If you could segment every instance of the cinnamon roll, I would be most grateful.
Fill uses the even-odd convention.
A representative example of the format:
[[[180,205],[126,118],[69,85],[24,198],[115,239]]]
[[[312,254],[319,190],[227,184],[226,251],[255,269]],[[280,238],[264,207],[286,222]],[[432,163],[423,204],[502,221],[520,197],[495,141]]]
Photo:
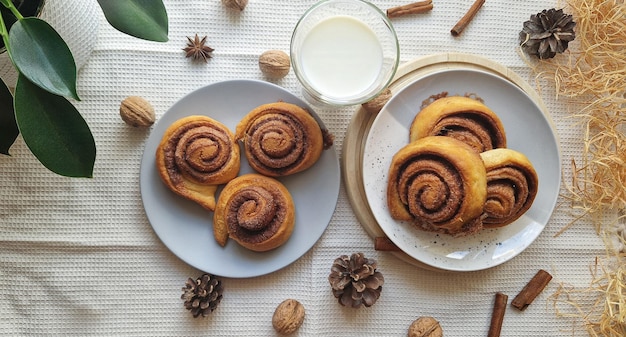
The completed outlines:
[[[293,104],[282,102],[277,102],[259,106],[247,114],[239,123],[236,128],[235,139],[243,141],[244,152],[251,167],[261,174],[274,177],[290,175],[305,170],[313,165],[320,158],[324,145],[324,139],[321,128],[315,119],[304,109]]]
[[[483,226],[489,228],[505,226],[516,220],[529,209],[533,202],[538,190],[538,176],[532,164],[524,154],[511,149],[495,149],[481,153],[487,174],[487,199],[484,208],[485,217],[483,221]]]
[[[232,132],[223,124],[207,116],[193,115],[178,120],[168,127],[164,134],[156,152],[156,164],[160,177],[167,187],[179,195],[195,202],[207,209],[212,211],[215,207],[215,193],[218,185],[226,183],[237,176],[240,168],[240,152]]]
[[[240,176],[227,183],[219,196],[213,220],[215,240],[224,247],[229,237],[244,247],[254,251],[267,251],[278,247],[285,243],[293,232],[295,219],[295,206],[291,196],[285,186],[276,179],[253,173]]]
[[[440,136],[429,136],[408,144],[397,152],[393,157],[389,171],[387,191],[387,201],[392,219],[411,221],[424,230],[440,232],[460,236],[476,232],[482,228],[480,220],[486,198],[486,171],[479,154],[467,144],[453,138]]]
[[[448,136],[463,141],[480,153],[494,148],[501,148],[506,147],[506,137],[504,128],[498,116],[483,103],[471,98],[460,96],[450,96],[438,99],[424,108],[415,116],[410,127],[410,142],[428,136]]]

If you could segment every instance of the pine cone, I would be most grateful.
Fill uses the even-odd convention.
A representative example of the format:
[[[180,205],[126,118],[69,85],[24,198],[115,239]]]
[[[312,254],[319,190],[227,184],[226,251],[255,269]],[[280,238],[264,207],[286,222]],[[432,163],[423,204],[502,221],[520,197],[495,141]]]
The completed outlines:
[[[575,34],[574,29],[576,24],[573,20],[572,15],[563,13],[562,9],[557,10],[553,8],[531,16],[529,21],[524,22],[524,26],[519,35],[520,45],[525,52],[531,55],[535,55],[542,59],[546,59],[554,57],[558,53],[563,53],[567,48],[569,42],[575,40]]]
[[[203,274],[202,276],[194,281],[191,277],[188,279],[185,285],[182,289],[183,293],[180,298],[184,300],[184,305],[186,309],[191,311],[193,317],[203,316],[204,317],[208,316],[217,306],[221,302],[223,289],[222,282],[215,276],[208,274]]]
[[[366,259],[362,253],[356,253],[349,256],[343,255],[336,259],[332,265],[331,272],[328,278],[332,289],[333,295],[337,298],[339,303],[344,306],[350,306],[354,308],[358,308],[362,306],[370,307],[376,302],[380,295],[384,281],[383,275],[376,270],[377,264],[374,259]]]

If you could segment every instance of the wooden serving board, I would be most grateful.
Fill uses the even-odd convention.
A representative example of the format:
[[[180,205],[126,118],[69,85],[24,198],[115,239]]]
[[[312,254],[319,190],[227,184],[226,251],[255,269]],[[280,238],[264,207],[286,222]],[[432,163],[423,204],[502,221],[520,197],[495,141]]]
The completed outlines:
[[[352,118],[344,138],[342,154],[342,170],[343,178],[351,205],[360,223],[373,240],[378,237],[386,237],[384,233],[378,224],[369,206],[365,193],[362,174],[363,152],[368,134],[373,122],[377,115],[369,112],[359,106]],[[445,53],[421,57],[403,64],[399,67],[393,80],[389,87],[393,95],[416,80],[431,73],[450,69],[474,69],[489,72],[505,79],[516,85],[538,104],[549,121],[553,124],[541,98],[533,88],[518,75],[506,67],[495,62],[479,56],[459,53]],[[423,263],[400,251],[392,251],[399,259],[421,268],[429,270],[444,271]]]

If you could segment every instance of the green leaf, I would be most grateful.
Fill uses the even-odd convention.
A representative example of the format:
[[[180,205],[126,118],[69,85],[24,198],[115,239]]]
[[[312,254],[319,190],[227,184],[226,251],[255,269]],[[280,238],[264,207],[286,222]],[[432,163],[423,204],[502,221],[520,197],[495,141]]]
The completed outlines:
[[[9,149],[15,141],[19,133],[19,130],[15,118],[15,114],[13,106],[13,97],[10,91],[4,82],[5,81],[0,80],[0,153],[7,155],[9,155]]]
[[[147,40],[162,42],[168,41],[168,19],[165,7],[162,0],[98,0],[99,3],[108,22],[116,29],[122,32],[135,37]]]
[[[37,18],[24,18],[15,23],[9,33],[10,55],[19,72],[35,84],[53,94],[79,99],[76,88],[77,69],[71,51],[59,34],[46,22]]]
[[[71,177],[92,177],[96,153],[96,146],[90,130],[84,119],[72,104],[64,97],[51,94],[32,83],[24,76],[20,74],[15,91],[15,113],[18,126],[24,140],[31,151],[44,166],[58,174]]]

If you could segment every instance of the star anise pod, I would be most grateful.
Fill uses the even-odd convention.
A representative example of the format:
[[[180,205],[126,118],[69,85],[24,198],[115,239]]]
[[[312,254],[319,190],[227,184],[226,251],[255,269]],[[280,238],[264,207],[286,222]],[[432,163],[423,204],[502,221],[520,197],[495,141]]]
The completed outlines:
[[[211,59],[212,57],[211,53],[215,50],[206,44],[207,36],[204,36],[201,40],[197,33],[194,39],[187,37],[188,40],[187,47],[182,50],[186,52],[186,58],[192,57],[191,58],[196,61],[202,60],[206,63],[210,57]]]
[[[563,53],[568,47],[568,43],[575,39],[575,33],[574,29],[576,24],[573,20],[572,15],[564,13],[562,9],[557,10],[553,8],[548,10],[544,10],[536,15],[531,15],[530,20],[523,23],[523,29],[519,35],[520,45],[525,52],[531,55],[535,55],[542,59],[546,59],[554,57],[558,53]]]

